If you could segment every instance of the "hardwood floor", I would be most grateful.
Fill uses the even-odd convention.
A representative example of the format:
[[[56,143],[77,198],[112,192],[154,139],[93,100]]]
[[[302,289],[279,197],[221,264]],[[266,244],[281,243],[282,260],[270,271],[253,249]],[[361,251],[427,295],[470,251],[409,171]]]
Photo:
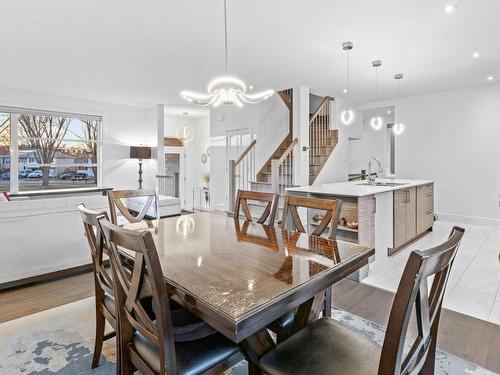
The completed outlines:
[[[438,346],[441,350],[476,364],[496,373],[500,373],[500,326],[493,323],[443,308],[439,330],[438,341]],[[334,306],[374,322],[382,326],[386,326],[392,304],[394,294],[390,292],[364,284],[348,280],[343,280],[334,286],[332,302]]]
[[[92,273],[88,272],[83,274],[40,284],[17,288],[0,292],[0,323],[18,318],[35,313],[66,304],[82,299],[90,297],[94,295],[94,285]]]
[[[438,347],[444,351],[467,360],[491,371],[500,373],[500,326],[489,322],[458,313],[447,309],[443,309],[438,341]],[[41,284],[0,292],[0,323],[93,296],[94,292],[92,272]],[[333,287],[333,305],[384,326],[387,322],[393,298],[393,293],[387,291],[348,280],[344,280]]]

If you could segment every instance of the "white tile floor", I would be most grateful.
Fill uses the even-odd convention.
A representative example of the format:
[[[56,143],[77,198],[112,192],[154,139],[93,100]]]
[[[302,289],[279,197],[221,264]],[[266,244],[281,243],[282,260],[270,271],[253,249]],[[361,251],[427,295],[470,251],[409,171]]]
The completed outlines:
[[[411,251],[415,249],[423,250],[443,242],[448,236],[453,225],[458,225],[465,228],[466,232],[452,269],[444,302],[446,308],[500,325],[500,228],[476,225],[455,223],[443,221],[435,221],[434,231],[409,246],[393,256],[383,260],[377,259],[370,267],[370,272],[368,276],[363,282],[373,286],[392,291],[396,290],[407,259]]]

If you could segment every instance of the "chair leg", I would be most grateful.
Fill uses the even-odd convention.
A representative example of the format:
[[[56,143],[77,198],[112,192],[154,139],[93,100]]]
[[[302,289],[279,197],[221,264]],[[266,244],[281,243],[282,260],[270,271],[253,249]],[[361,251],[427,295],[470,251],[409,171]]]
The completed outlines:
[[[119,332],[117,327],[115,329],[116,334],[115,335],[116,344],[115,346],[116,354],[115,352],[116,362],[116,375],[121,375],[121,348]],[[116,326],[118,326],[117,322],[116,325]]]
[[[98,366],[101,354],[104,337],[105,323],[105,318],[100,310],[100,306],[96,306],[96,321],[95,340],[94,351],[92,363],[91,368],[93,369]]]
[[[331,317],[332,296],[332,287],[328,287],[325,291],[325,296],[323,313],[323,317]]]

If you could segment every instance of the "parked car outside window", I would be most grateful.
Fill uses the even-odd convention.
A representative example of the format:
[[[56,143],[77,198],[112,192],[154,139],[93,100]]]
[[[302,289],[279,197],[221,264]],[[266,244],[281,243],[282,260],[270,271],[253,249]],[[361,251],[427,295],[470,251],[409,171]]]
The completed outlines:
[[[40,170],[36,170],[28,174],[28,179],[35,178],[35,179],[40,178],[42,178],[43,174],[44,173]]]

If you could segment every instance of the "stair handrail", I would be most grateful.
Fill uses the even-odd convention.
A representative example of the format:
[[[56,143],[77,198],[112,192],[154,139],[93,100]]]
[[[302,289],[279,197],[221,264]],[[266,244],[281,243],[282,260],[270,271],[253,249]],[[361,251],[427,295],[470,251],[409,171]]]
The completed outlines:
[[[294,148],[298,143],[298,138],[295,138],[290,144],[280,158],[271,160],[271,192],[279,194],[281,193],[280,173],[280,169],[286,160],[287,160],[292,156],[292,152]],[[289,171],[293,173],[293,160],[291,163],[287,163],[284,169]],[[288,176],[284,176],[287,178],[292,175],[289,172]],[[291,186],[291,181],[288,180],[289,186]]]
[[[255,145],[256,145],[257,141],[255,138],[245,149],[239,157],[235,162],[235,166],[237,166],[252,149]]]
[[[278,160],[278,165],[282,165],[285,160],[288,156],[293,150],[293,149],[298,142],[298,138],[295,138],[292,142],[287,148],[283,154]]]
[[[326,103],[328,103],[333,100],[334,100],[334,98],[329,96],[326,96],[322,101],[316,110],[311,117],[309,123],[312,124],[314,119],[317,117],[322,110]]]

